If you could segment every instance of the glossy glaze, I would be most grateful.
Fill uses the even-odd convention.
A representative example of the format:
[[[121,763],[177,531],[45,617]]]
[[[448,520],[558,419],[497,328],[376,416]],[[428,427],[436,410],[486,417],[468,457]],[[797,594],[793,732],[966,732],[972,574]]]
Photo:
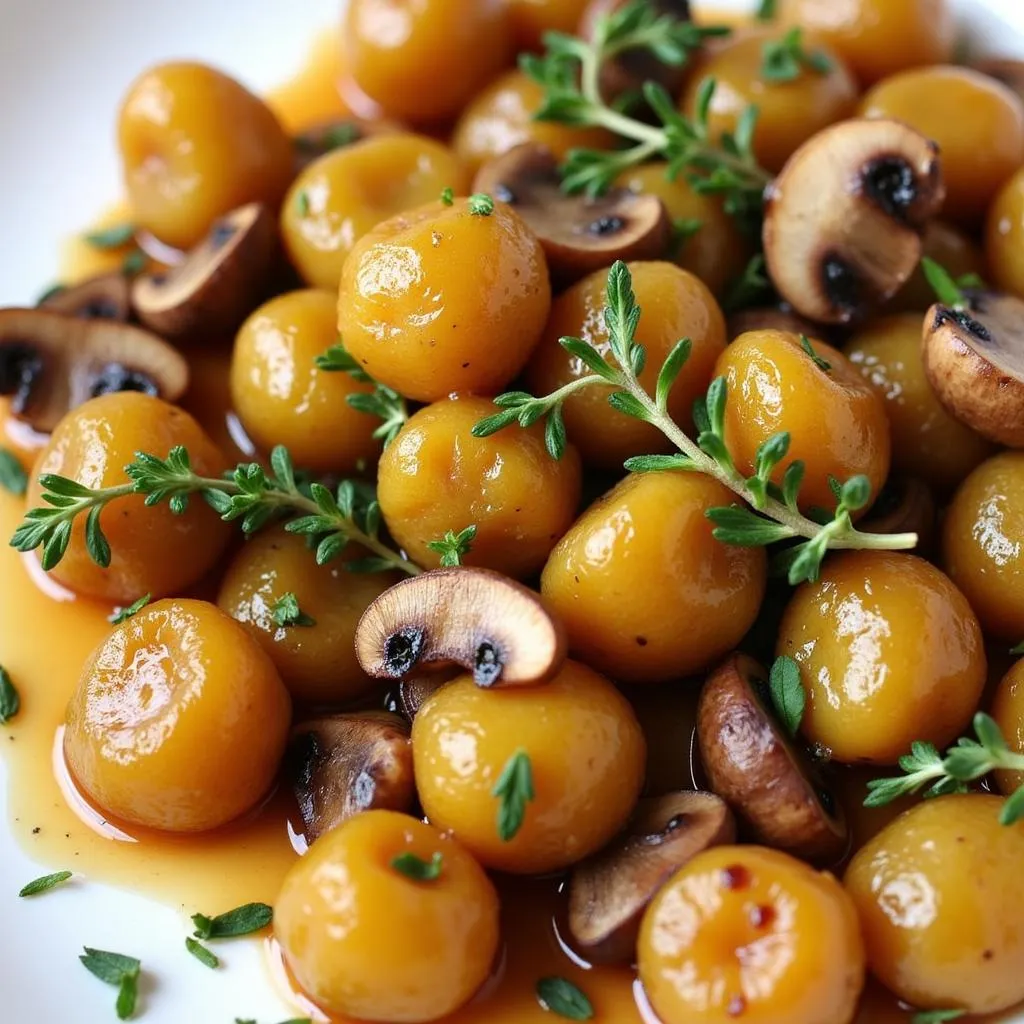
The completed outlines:
[[[883,399],[891,430],[893,470],[899,473],[922,479],[942,492],[952,489],[994,450],[992,445],[950,415],[940,403],[925,375],[921,351],[922,317],[920,313],[906,313],[876,320],[854,335],[843,352]]]
[[[994,796],[970,795],[928,800],[907,812],[857,853],[846,872],[845,883],[857,906],[871,968],[889,988],[922,1008],[963,1008],[975,1014],[1003,1010],[1024,997],[1024,929],[1021,925],[1021,908],[1024,903],[1024,878],[1017,868],[1024,853],[1024,824],[1003,827],[998,820],[1001,801]]]
[[[766,560],[763,549],[731,547],[714,540],[706,509],[731,504],[733,493],[709,477],[683,473],[655,473],[630,476],[589,508],[554,548],[542,575],[541,591],[566,624],[572,650],[619,681],[640,682],[675,680],[708,668],[738,643],[756,617],[765,588]]]
[[[280,295],[256,309],[242,325],[235,340],[231,368],[231,395],[234,407],[248,436],[265,452],[281,443],[289,449],[295,464],[316,473],[336,472],[347,474],[362,472],[375,463],[382,444],[372,436],[380,419],[353,409],[345,399],[351,394],[370,394],[374,387],[343,372],[326,372],[316,368],[315,359],[337,342],[336,299],[332,292],[310,289]]]
[[[991,714],[999,726],[1010,748],[1019,753],[1024,753],[1024,662],[1018,660],[998,683],[992,703]],[[1007,795],[1011,794],[1024,783],[1024,771],[1003,771],[994,775],[999,791]]]
[[[568,661],[553,681],[537,686],[482,690],[466,675],[438,690],[421,708],[413,722],[413,751],[417,788],[427,819],[456,836],[485,866],[514,873],[541,874],[559,870],[603,846],[623,825],[634,807],[643,781],[646,742],[629,703],[609,681],[580,663]],[[509,759],[521,748],[529,756],[536,798],[527,804],[523,824],[514,837],[503,843],[495,826],[497,807],[492,790]]]
[[[374,378],[417,401],[436,401],[457,390],[496,395],[519,373],[539,339],[550,309],[550,289],[546,261],[538,240],[512,208],[499,202],[488,216],[472,214],[466,200],[457,199],[448,207],[437,201],[382,223],[356,243],[344,265],[339,291],[338,327],[347,348]]]
[[[1016,644],[1024,633],[1024,489],[1024,453],[1003,452],[983,463],[963,483],[955,494],[944,521],[942,544],[943,566],[970,601],[987,633]]]
[[[991,267],[991,280],[997,288],[1024,297],[1024,210],[1024,168],[1013,174],[1004,184],[996,196],[989,210],[986,227],[985,242],[986,255]]]
[[[691,353],[670,394],[669,412],[686,429],[692,422],[692,402],[706,392],[716,360],[725,347],[725,326],[722,311],[706,286],[692,274],[664,261],[629,263],[636,298],[642,312],[636,340],[646,347],[647,363],[640,379],[649,392],[654,389],[662,363],[682,337],[692,340]],[[526,387],[535,395],[547,395],[565,384],[593,373],[581,360],[565,351],[559,343],[562,336],[577,337],[592,345],[615,366],[605,319],[607,270],[592,273],[556,298],[542,338],[526,370]],[[569,438],[578,447],[586,465],[617,470],[629,456],[673,450],[670,442],[652,425],[621,415],[608,414],[608,388],[592,387],[569,397],[562,407]]]
[[[926,740],[942,749],[963,732],[980,700],[986,674],[986,661],[979,624],[967,601],[946,576],[922,559],[903,553],[862,551],[837,553],[824,565],[819,581],[801,585],[786,608],[776,650],[797,660],[808,699],[801,730],[809,742],[823,745],[836,760],[847,763],[895,764],[915,740]]]
[[[806,470],[800,494],[801,508],[835,508],[835,499],[828,481],[829,475],[842,482],[857,474],[867,475],[875,496],[886,479],[890,463],[889,427],[883,404],[843,354],[817,339],[812,344],[817,355],[830,365],[826,372],[802,349],[799,337],[784,332],[767,330],[749,332],[734,341],[719,359],[714,375],[726,377],[728,393],[725,416],[725,440],[738,469],[745,475],[752,474],[758,447],[770,437],[784,430],[791,435],[787,457],[777,468],[774,478],[778,483],[790,461],[803,460]]]
[[[864,978],[864,952],[852,904],[835,879],[779,851],[753,846],[722,846],[700,853],[666,883],[645,913],[638,945],[638,971],[652,1006],[663,1024],[726,1024],[736,1020],[758,1024],[844,1024],[852,1020]]]
[[[432,139],[404,131],[364,139],[324,154],[302,171],[292,184],[281,207],[281,234],[288,256],[304,281],[314,287],[336,290],[345,259],[355,242],[380,222],[438,198],[444,188],[451,187],[458,194],[466,194],[470,181],[469,172],[446,145]]]

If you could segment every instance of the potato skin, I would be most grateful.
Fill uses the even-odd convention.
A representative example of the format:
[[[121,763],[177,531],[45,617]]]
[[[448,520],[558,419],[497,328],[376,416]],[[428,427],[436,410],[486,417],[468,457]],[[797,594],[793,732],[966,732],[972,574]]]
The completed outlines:
[[[1024,1000],[1024,932],[1019,925],[1024,913],[1024,876],[1019,869],[1024,853],[1024,822],[1005,827],[998,822],[1002,799],[991,795],[973,794],[929,799],[907,811],[866,844],[851,860],[844,882],[857,908],[871,969],[894,994],[922,1009],[961,1008],[970,1014],[993,1013]]]
[[[85,664],[79,685],[68,706],[63,750],[69,767],[80,788],[106,813],[124,822],[172,832],[197,832],[222,826],[253,808],[270,789],[284,751],[291,715],[290,699],[271,660],[237,623],[207,601],[172,599],[150,605],[113,629]]]

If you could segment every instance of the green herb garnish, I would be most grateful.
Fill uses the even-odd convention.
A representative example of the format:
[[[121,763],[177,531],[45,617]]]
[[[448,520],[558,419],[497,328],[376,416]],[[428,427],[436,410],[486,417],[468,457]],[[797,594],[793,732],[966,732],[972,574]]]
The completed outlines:
[[[432,856],[430,861],[425,861],[412,852],[406,851],[393,858],[390,865],[398,872],[415,881],[426,882],[434,881],[439,878],[442,870],[443,858],[441,852],[435,852]]]
[[[911,753],[900,758],[898,763],[905,776],[868,781],[869,794],[865,806],[883,806],[901,797],[915,793],[928,787],[924,795],[928,797],[968,792],[968,783],[975,781],[996,770],[1024,771],[1024,754],[1010,750],[996,722],[987,714],[979,712],[974,716],[973,727],[978,740],[964,736],[942,756],[932,743],[917,741],[912,744]],[[1004,825],[1010,825],[1024,818],[1024,784],[1004,800],[999,821]]]
[[[199,939],[207,940],[243,936],[260,930],[271,923],[273,915],[272,908],[266,904],[255,902],[242,905],[212,918],[199,913],[192,915],[192,921],[195,927],[194,936]]]
[[[940,1009],[936,1010],[921,1011],[914,1014],[911,1019],[911,1024],[943,1024],[947,1022],[959,1019],[965,1016],[966,1011],[955,1009]]]
[[[758,253],[750,259],[741,275],[730,284],[723,300],[723,309],[728,313],[769,302],[774,294],[773,286],[766,273],[766,262],[763,254]]]
[[[984,283],[977,274],[968,274],[956,279],[936,261],[928,257],[921,257],[921,268],[928,283],[935,293],[940,303],[958,311],[970,311],[973,306],[969,297],[963,290],[984,287]]]
[[[561,977],[545,977],[538,980],[535,989],[538,1001],[545,1010],[570,1020],[582,1021],[593,1019],[594,1013],[591,1002],[578,986]]]
[[[494,201],[492,197],[485,193],[475,193],[468,198],[468,208],[471,215],[487,217],[493,213],[494,209]]]
[[[28,477],[16,456],[6,448],[0,448],[0,486],[15,496],[21,496],[26,493],[28,482]]]
[[[830,372],[832,368],[831,363],[819,356],[814,348],[810,339],[806,335],[800,334],[800,343],[801,347],[819,369],[826,373]]]
[[[1009,653],[1013,655],[1019,655],[1024,654],[1024,640],[1009,650]]]
[[[534,801],[535,795],[530,758],[525,749],[519,748],[509,759],[503,769],[491,793],[500,801],[497,819],[497,831],[502,842],[510,842],[519,831],[524,820],[527,803]]]
[[[195,939],[190,936],[185,938],[185,944],[187,951],[205,966],[211,969],[215,969],[219,967],[220,961],[218,957],[210,950]]]
[[[688,241],[701,231],[704,225],[704,221],[698,218],[675,218],[672,222],[671,235],[667,255],[670,260],[678,260]]]
[[[20,708],[20,697],[14,686],[9,674],[4,667],[0,664],[0,725],[5,725],[17,714]]]
[[[36,306],[41,306],[49,300],[68,290],[68,287],[62,283],[55,283],[44,290],[38,297],[36,301]]]
[[[287,592],[277,599],[271,607],[271,617],[279,627],[310,627],[316,625],[316,620],[301,611],[297,597],[293,592]]]
[[[116,953],[85,947],[84,954],[79,956],[80,961],[93,975],[106,983],[119,988],[115,1006],[118,1019],[125,1020],[131,1018],[135,1010],[137,998],[137,986],[141,968],[141,962],[136,958]]]
[[[68,870],[63,870],[34,879],[21,888],[18,894],[19,897],[31,897],[50,890],[58,886],[72,877],[72,872]]]
[[[756,20],[768,22],[774,20],[776,14],[777,0],[761,0],[754,16]]]
[[[785,551],[782,561],[791,584],[816,579],[826,552],[829,548],[901,550],[916,546],[916,534],[885,535],[862,533],[853,526],[851,514],[864,507],[872,497],[868,478],[856,475],[840,485],[837,507],[829,520],[819,523],[801,513],[797,502],[804,475],[804,463],[795,460],[786,467],[779,485],[774,479],[789,451],[789,433],[776,434],[762,443],[756,454],[754,475],[746,477],[737,470],[725,442],[725,413],[728,396],[726,378],[717,378],[694,408],[696,438],[689,437],[668,414],[668,397],[690,353],[690,340],[681,338],[660,369],[653,397],[638,380],[646,364],[646,351],[635,339],[641,312],[636,302],[628,266],[619,260],[609,271],[604,317],[610,344],[610,361],[591,344],[578,338],[561,338],[560,345],[592,371],[539,399],[525,392],[510,392],[493,399],[499,411],[474,425],[473,434],[483,438],[515,424],[525,428],[545,418],[549,452],[558,459],[565,449],[560,407],[570,395],[593,386],[611,389],[607,400],[615,411],[654,425],[679,450],[676,455],[639,456],[625,462],[631,472],[686,470],[704,473],[722,482],[747,504],[708,509],[706,515],[715,524],[714,537],[725,543],[742,546],[764,546],[798,537],[803,541]]]
[[[148,605],[151,600],[151,595],[147,593],[128,606],[117,608],[111,616],[108,616],[108,622],[114,625],[118,625],[123,623],[131,618]]]
[[[307,191],[303,189],[296,194],[295,203],[297,212],[300,217],[305,217],[309,215],[310,211],[310,200]]]
[[[141,273],[146,267],[148,263],[148,257],[141,249],[135,248],[126,254],[122,262],[121,271],[126,277],[133,277]]]
[[[786,32],[782,39],[765,42],[762,51],[761,79],[771,83],[783,83],[793,81],[800,77],[805,69],[821,75],[827,74],[835,67],[832,61],[822,50],[806,50],[803,44],[803,32],[801,28],[796,27]]]
[[[102,250],[111,250],[125,246],[134,239],[136,231],[135,225],[131,223],[121,223],[106,228],[98,229],[83,234],[83,240],[94,248]]]
[[[806,705],[806,694],[802,683],[799,665],[790,657],[783,655],[777,658],[771,668],[769,678],[769,690],[773,706],[778,717],[791,737],[795,737],[799,731]]]
[[[442,190],[440,197],[440,200],[443,205],[449,207],[454,204],[454,191],[452,187],[447,187]]]
[[[454,567],[461,566],[464,556],[470,552],[472,543],[477,533],[476,525],[471,525],[456,533],[449,529],[441,539],[428,542],[427,547],[431,550],[441,555],[440,562],[440,567]]]

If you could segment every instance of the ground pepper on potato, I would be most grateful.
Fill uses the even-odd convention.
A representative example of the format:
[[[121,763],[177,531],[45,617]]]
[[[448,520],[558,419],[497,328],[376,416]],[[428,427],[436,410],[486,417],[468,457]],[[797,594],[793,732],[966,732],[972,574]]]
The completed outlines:
[[[1001,1011],[1024,999],[1019,848],[1024,816],[1024,670],[1004,652],[1024,639],[1017,567],[1024,547],[1020,242],[1024,112],[1012,66],[952,67],[953,17],[947,0],[849,0],[779,0],[730,32],[676,0],[422,0],[414,5],[352,0],[344,17],[340,91],[327,106],[345,120],[283,118],[227,74],[197,63],[159,64],[130,86],[118,119],[130,221],[88,236],[110,255],[137,241],[161,260],[70,283],[31,309],[0,310],[0,390],[8,423],[42,435],[34,468],[0,458],[0,485],[28,490],[13,545],[76,597],[119,606],[68,707],[62,746],[72,783],[122,827],[224,837],[280,783],[305,854],[290,867],[274,907],[274,933],[293,981],[323,1013],[395,1024],[548,1012],[573,1020],[603,1019],[631,981],[643,1012],[663,1023],[846,1024],[871,1018],[878,982],[928,1022]],[[223,409],[191,418],[190,377],[218,346],[243,461],[234,466],[214,443]],[[550,887],[555,916],[527,939],[506,925],[515,900]],[[0,722],[32,713],[31,685],[0,672]],[[314,125],[292,139],[281,125]]]

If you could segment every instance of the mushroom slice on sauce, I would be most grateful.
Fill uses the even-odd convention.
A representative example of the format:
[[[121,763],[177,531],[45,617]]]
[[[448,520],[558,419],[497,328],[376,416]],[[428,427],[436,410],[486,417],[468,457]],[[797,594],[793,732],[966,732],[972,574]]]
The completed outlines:
[[[131,318],[130,281],[126,275],[118,271],[90,278],[76,285],[60,289],[39,303],[40,308],[84,319],[100,319],[126,322]]]
[[[967,291],[965,295],[971,308],[965,310],[937,304],[926,313],[923,330],[924,367],[931,386],[950,414],[989,440],[1014,448],[1024,448],[1024,299],[996,292]]]
[[[494,199],[511,205],[537,235],[544,249],[552,275],[561,284],[570,283],[590,273],[607,267],[616,260],[643,260],[663,258],[670,242],[671,222],[662,201],[655,196],[614,187],[598,198],[568,194],[562,190],[556,157],[546,148],[532,142],[515,147],[483,165],[474,182],[474,191],[489,193]]]
[[[756,661],[742,654],[734,654],[709,676],[702,691],[698,711],[698,741],[711,790],[725,800],[757,841],[811,861],[830,863],[842,856],[847,846],[847,828],[834,797],[824,789],[812,765],[785,736],[769,709],[767,673]]]
[[[712,846],[732,843],[735,839],[735,822],[727,805],[718,796],[703,792],[679,792],[640,801],[625,832],[598,854],[578,864],[570,874],[568,911],[569,927],[575,949],[592,963],[633,963],[636,943],[643,911],[670,876],[700,852]]]
[[[338,714],[312,719],[296,725],[293,729],[286,759],[286,770],[297,801],[309,843],[356,814],[369,809],[386,809],[407,812],[415,805],[415,789],[409,724],[400,716],[381,711]]]
[[[98,319],[86,320],[44,309],[9,309],[0,309],[0,394],[11,397],[11,412],[41,433],[51,432],[65,413],[91,398],[118,391],[139,391],[175,402],[187,389],[189,373],[187,362],[172,346],[149,332],[126,323]]]
[[[143,274],[136,278],[132,290],[132,302],[139,319],[151,329],[169,339],[231,335],[262,298],[273,267],[276,248],[276,224],[269,210],[260,203],[250,203],[227,214],[216,221],[204,239],[186,255],[181,263],[166,270]]]
[[[553,617],[538,594],[501,574],[485,569],[460,567],[430,571],[400,582],[376,598],[365,611],[357,627],[355,641],[357,657],[364,671],[374,678],[401,679],[418,670],[455,663],[471,673],[479,687],[538,684],[556,675],[566,657],[566,637],[562,625]]]
[[[903,123],[884,119],[855,119],[838,123],[816,134],[795,152],[767,192],[763,237],[768,270],[776,288],[798,313],[821,323],[845,323],[871,310],[894,295],[916,269],[922,253],[922,229],[940,209],[945,193],[937,145]]]

